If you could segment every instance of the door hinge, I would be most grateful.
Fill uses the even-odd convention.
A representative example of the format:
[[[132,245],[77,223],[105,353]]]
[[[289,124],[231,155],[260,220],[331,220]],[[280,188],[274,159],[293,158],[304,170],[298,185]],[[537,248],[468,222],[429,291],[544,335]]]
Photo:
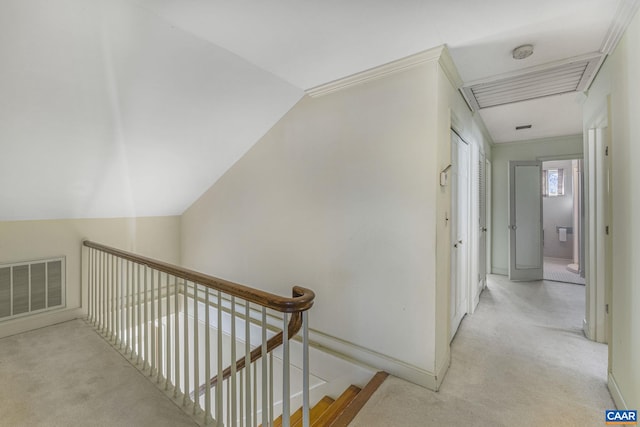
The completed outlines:
[[[606,314],[609,314],[609,304],[605,304],[605,310]]]
[[[605,156],[608,156],[609,152],[609,148],[610,147],[606,146],[605,151]]]
[[[608,224],[605,228],[605,231],[606,235],[609,235],[609,228]]]

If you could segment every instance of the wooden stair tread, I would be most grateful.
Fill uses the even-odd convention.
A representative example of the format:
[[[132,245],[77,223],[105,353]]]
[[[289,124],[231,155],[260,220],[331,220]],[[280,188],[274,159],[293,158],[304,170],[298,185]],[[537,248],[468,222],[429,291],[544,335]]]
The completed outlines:
[[[333,427],[346,427],[356,416],[373,394],[387,378],[389,374],[382,371],[377,373],[369,382],[358,394],[335,420],[331,425]]]
[[[310,409],[310,418],[311,422],[316,419],[328,408],[329,408],[334,401],[331,397],[324,396],[314,407]],[[295,413],[291,415],[290,419],[290,423],[291,427],[302,426],[303,407],[300,407]],[[274,420],[273,427],[282,427],[282,414]]]
[[[357,395],[361,390],[358,386],[351,385],[339,396],[332,405],[319,416],[310,426],[316,427],[314,426],[322,427],[330,425],[333,421],[337,419],[338,417]]]
[[[376,374],[363,389],[353,385],[347,388],[335,401],[328,396],[324,396],[314,407],[310,409],[310,427],[346,427],[356,416],[373,394],[387,378],[389,374],[381,371]],[[303,409],[299,408],[290,418],[290,427],[301,427],[303,423],[302,416]],[[282,427],[282,415],[274,421],[273,427]]]
[[[317,419],[334,403],[334,399],[325,395],[314,407],[310,409],[309,415],[310,421],[310,426]],[[296,415],[299,411],[299,418],[294,421],[292,415],[291,422],[291,427],[300,427],[303,425],[302,414],[302,407],[296,413]]]

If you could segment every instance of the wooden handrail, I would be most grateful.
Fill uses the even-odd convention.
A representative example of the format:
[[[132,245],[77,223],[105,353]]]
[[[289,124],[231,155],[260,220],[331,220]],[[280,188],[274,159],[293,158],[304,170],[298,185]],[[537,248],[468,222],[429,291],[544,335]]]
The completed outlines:
[[[152,268],[198,284],[251,302],[283,313],[300,313],[310,309],[313,305],[315,295],[313,291],[299,286],[293,286],[293,297],[284,297],[256,289],[174,265],[86,240],[82,244],[87,247],[99,250]]]

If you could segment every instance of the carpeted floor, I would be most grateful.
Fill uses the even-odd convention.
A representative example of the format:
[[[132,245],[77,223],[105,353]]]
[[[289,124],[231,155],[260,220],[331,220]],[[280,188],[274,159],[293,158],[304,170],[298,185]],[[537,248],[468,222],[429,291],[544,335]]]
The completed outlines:
[[[191,419],[123,357],[82,320],[75,320],[0,340],[0,426],[188,426],[193,427],[198,425]]]
[[[490,276],[476,312],[464,319],[452,345],[451,365],[439,392],[433,392],[391,376],[373,396],[351,425],[364,427],[379,426],[571,426],[600,426],[604,424],[604,410],[614,408],[606,383],[607,346],[589,341],[584,337],[581,329],[585,303],[585,287],[577,285],[545,281],[533,282],[511,282],[504,276]]]

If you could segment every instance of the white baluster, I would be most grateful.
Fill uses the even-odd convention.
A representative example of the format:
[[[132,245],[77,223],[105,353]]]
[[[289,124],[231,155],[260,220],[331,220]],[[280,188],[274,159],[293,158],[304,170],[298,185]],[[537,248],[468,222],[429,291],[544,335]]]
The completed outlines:
[[[107,254],[107,283],[106,287],[107,293],[107,304],[106,308],[107,310],[107,325],[106,330],[108,339],[112,340],[113,329],[112,324],[113,317],[112,314],[112,299],[113,289],[112,276],[113,278],[112,269],[112,256]]]
[[[180,391],[180,344],[180,337],[179,330],[180,332],[179,323],[179,304],[178,279],[176,276],[176,281],[174,287],[174,313],[173,317],[174,325],[174,364],[175,362],[174,371],[174,397],[178,398]]]
[[[144,357],[144,366],[148,366],[151,371],[150,344],[150,325],[151,321],[149,317],[148,304],[148,266],[144,264],[144,279],[143,283],[144,291],[144,308],[143,312],[144,316]]]
[[[130,335],[131,321],[129,307],[129,293],[130,275],[129,260],[123,260],[124,264],[123,269],[124,277],[125,277],[123,285],[124,291],[124,302],[123,300],[124,308],[124,330],[123,339],[125,342],[125,356],[130,349],[131,342]]]
[[[245,397],[244,388],[244,374],[245,370],[240,370],[239,373],[240,378],[239,379],[239,421],[240,427],[244,427],[244,395]]]
[[[257,378],[258,380],[257,373],[257,363],[253,363],[253,375],[252,380],[253,384],[252,388],[253,394],[253,416],[252,418],[253,422],[253,426],[257,426],[258,419],[257,412],[258,403],[257,400]]]
[[[127,327],[126,331],[127,347],[130,357],[133,357],[134,342],[132,338],[134,329],[133,326],[133,312],[132,314],[133,306],[133,269],[131,265],[131,262],[127,260],[126,262],[127,266],[127,279],[126,283],[127,295],[126,305],[127,315]]]
[[[235,421],[232,425],[231,420],[232,419],[231,412],[231,404],[232,400],[230,388],[230,380],[229,378],[226,382],[227,409],[226,426],[235,425]]]
[[[111,340],[117,345],[117,330],[116,326],[117,316],[116,304],[117,290],[117,285],[116,258],[113,256],[111,256],[111,278],[109,288],[111,291],[111,296],[109,301],[110,305],[110,311],[109,311],[111,319],[110,327],[111,333]]]
[[[221,291],[217,291],[217,372],[216,395],[216,418],[218,427],[222,427],[223,419],[222,411],[223,403],[223,337],[222,296]],[[227,400],[229,399],[228,390],[227,392]],[[227,381],[227,387],[229,384]]]
[[[91,293],[92,281],[92,251],[90,247],[87,252],[87,259],[88,257],[87,266],[88,266],[87,273],[87,289],[88,293],[87,296],[87,320],[91,323],[91,299],[92,291]],[[46,263],[45,266],[45,281],[47,276],[46,271]],[[45,282],[45,293],[48,287]],[[46,306],[49,304],[45,304],[45,308]]]
[[[136,364],[140,364],[142,349],[142,330],[141,307],[142,303],[141,300],[140,277],[140,264],[136,264],[136,300],[137,316],[136,320],[137,326],[137,359]]]
[[[151,290],[150,299],[150,325],[151,333],[150,337],[151,341],[151,345],[150,360],[151,366],[149,375],[152,377],[154,376],[156,368],[156,340],[157,336],[156,332],[155,297],[155,273],[153,269],[150,269],[150,286]]]
[[[102,318],[102,332],[108,339],[109,329],[109,314],[108,310],[109,306],[108,304],[109,298],[109,265],[108,254],[104,253],[102,254],[103,260],[103,269],[102,292],[103,296],[102,303],[102,309],[103,313]]]
[[[246,402],[245,409],[246,424],[248,427],[252,425],[252,402],[251,395],[252,391],[251,386],[251,360],[250,329],[250,302],[245,300],[245,367],[244,371],[246,371],[245,376],[245,395],[246,393],[245,402]]]
[[[303,427],[309,427],[310,420],[309,413],[310,408],[309,407],[310,402],[309,389],[310,386],[309,381],[309,348],[308,325],[308,311],[304,311],[302,314],[303,330]]]
[[[199,388],[200,383],[199,368],[199,339],[198,298],[198,284],[194,281],[193,286],[194,321],[194,350],[193,354],[194,370],[194,399],[193,412],[195,415],[200,407]]]
[[[163,344],[162,329],[162,272],[158,270],[158,274],[157,307],[157,318],[156,322],[157,340],[157,383],[161,383],[163,379],[163,371],[162,373],[164,358],[163,350],[164,348]]]
[[[209,384],[211,374],[210,337],[210,332],[211,328],[210,324],[209,301],[209,288],[205,286],[205,301],[204,305],[205,311],[205,387],[205,413],[204,420],[207,425],[210,416],[212,416],[211,411],[211,388]],[[196,388],[196,392],[199,393],[198,388]]]
[[[189,342],[188,319],[188,284],[187,280],[184,281],[183,296],[183,318],[184,326],[183,324],[184,336],[184,394],[183,405],[187,406],[189,399],[190,390],[189,387]]]
[[[236,426],[238,417],[237,408],[237,400],[238,394],[237,394],[236,371],[236,320],[235,297],[231,295],[231,370],[230,374],[231,386],[231,406],[232,418],[231,416],[232,426]]]
[[[115,258],[115,302],[114,306],[115,322],[116,346],[117,344],[121,350],[123,347],[123,331],[124,325],[122,319],[123,314],[122,305],[123,301],[122,296],[123,296],[122,287],[122,259],[118,258]]]
[[[166,322],[165,349],[164,351],[166,363],[165,368],[165,390],[168,390],[171,384],[171,339],[170,332],[171,334],[170,313],[170,277],[167,272],[166,279],[166,286],[165,291],[166,305],[165,320]]]
[[[266,307],[262,307],[262,330],[261,328],[262,336],[261,354],[262,372],[262,426],[266,427],[269,425],[268,418],[268,393],[267,388],[268,384],[267,349],[267,327],[266,329],[267,322]]]
[[[269,426],[273,426],[274,416],[274,385],[273,362],[273,351],[269,353],[269,409],[270,407],[269,414]]]
[[[289,353],[288,315],[288,313],[283,313],[283,317],[284,321],[283,325],[283,391],[282,389],[283,404],[282,423],[283,427],[289,427],[290,423],[290,387],[289,378],[290,374],[289,367],[290,360]]]

